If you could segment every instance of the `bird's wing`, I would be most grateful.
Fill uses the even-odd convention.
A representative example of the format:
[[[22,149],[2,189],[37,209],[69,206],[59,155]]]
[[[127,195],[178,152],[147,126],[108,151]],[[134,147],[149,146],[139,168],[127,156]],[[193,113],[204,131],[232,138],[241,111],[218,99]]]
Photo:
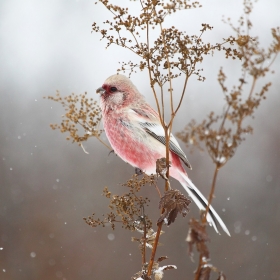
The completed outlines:
[[[163,144],[166,145],[165,133],[163,128],[158,119],[157,113],[153,111],[133,108],[134,109],[130,109],[129,114],[133,116],[134,113],[135,117],[134,120],[138,122],[141,127],[150,135],[156,139]],[[183,162],[184,162],[187,167],[191,169],[191,166],[185,154],[180,147],[179,144],[171,132],[170,136],[169,145],[170,152],[171,151],[178,155]]]

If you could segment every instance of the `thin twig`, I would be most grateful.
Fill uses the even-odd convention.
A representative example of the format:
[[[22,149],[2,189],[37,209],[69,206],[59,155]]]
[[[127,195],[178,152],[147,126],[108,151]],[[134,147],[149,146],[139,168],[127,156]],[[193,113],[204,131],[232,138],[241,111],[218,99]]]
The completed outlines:
[[[203,219],[203,223],[206,223],[207,221],[206,216],[207,218],[207,214],[209,211],[210,206],[212,202],[213,197],[215,190],[216,181],[219,169],[219,163],[216,163],[216,165],[213,177],[212,182],[210,193],[208,198],[208,202],[207,207],[205,211],[205,214]]]
[[[148,267],[148,269],[147,276],[151,276],[153,266],[156,252],[158,244],[159,238],[161,232],[162,224],[163,226],[163,221],[158,224],[158,227],[154,243],[154,247],[153,245],[150,261]]]
[[[169,86],[170,94],[170,99],[171,113],[173,117],[174,111],[173,100],[173,96],[172,81],[171,76],[170,63],[168,53],[166,51],[166,42],[162,26],[162,23],[160,23],[160,28],[162,36],[163,41],[163,45],[164,53],[165,53],[168,67]]]
[[[249,99],[250,99],[252,95],[256,84],[257,78],[255,77],[254,76],[253,81],[250,92],[248,98]]]
[[[193,280],[200,280],[200,274],[203,262],[202,259],[203,258],[202,254],[200,254],[198,267],[195,273],[195,279]]]
[[[95,136],[102,144],[110,150],[112,150],[112,148],[108,145],[102,140],[101,140],[99,136]]]
[[[143,211],[143,218],[144,228],[143,239],[144,237],[143,245],[142,260],[142,267],[146,262],[146,232],[147,234],[146,229],[146,219],[144,210],[144,206],[142,207]]]
[[[189,77],[186,73],[186,78],[184,84],[184,85],[180,99],[179,103],[174,113],[174,117],[176,115],[182,103],[186,90],[187,83],[189,78]]]
[[[149,38],[149,24],[148,21],[146,25],[147,33],[146,31],[147,48],[148,49],[147,53],[148,57],[146,59],[148,65],[148,69],[149,75],[151,86],[154,96],[155,99],[158,112],[161,124],[164,125],[164,120],[162,118],[159,102],[155,91],[154,86],[152,83],[152,77],[150,63],[150,59],[149,54],[150,56]]]

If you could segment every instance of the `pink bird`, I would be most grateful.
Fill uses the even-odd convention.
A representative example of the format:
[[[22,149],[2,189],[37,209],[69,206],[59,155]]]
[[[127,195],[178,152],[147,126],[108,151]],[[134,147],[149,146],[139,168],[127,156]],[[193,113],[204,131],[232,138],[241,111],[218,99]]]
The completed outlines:
[[[164,130],[160,122],[158,113],[153,109],[150,106],[131,81],[126,76],[118,74],[108,77],[102,86],[95,91],[101,94],[100,107],[101,105],[105,133],[114,151],[120,158],[134,167],[140,169],[149,175],[156,174],[156,160],[161,158],[166,157],[166,143]],[[192,168],[185,154],[180,147],[175,137],[171,134],[169,143],[171,166],[169,170],[170,176],[178,180],[181,184],[188,194],[201,210],[205,210],[207,206],[208,201],[191,181],[183,167],[181,161],[188,167]],[[230,234],[225,224],[211,205],[207,216],[207,220],[214,228],[218,233],[217,222],[228,235]]]

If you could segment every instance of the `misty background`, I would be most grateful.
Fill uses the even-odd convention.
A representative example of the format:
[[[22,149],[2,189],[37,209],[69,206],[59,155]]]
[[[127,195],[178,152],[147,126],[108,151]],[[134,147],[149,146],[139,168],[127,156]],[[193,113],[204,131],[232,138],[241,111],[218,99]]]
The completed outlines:
[[[122,230],[120,226],[114,231],[109,227],[90,228],[82,219],[95,212],[97,218],[108,212],[108,200],[101,195],[105,185],[114,193],[121,194],[125,191],[121,185],[134,174],[134,169],[113,154],[108,157],[108,150],[95,139],[91,139],[84,145],[89,154],[85,154],[79,146],[66,140],[66,134],[51,130],[49,123],[60,123],[64,109],[57,103],[43,98],[59,90],[62,96],[87,91],[89,95],[98,100],[95,90],[102,85],[105,79],[116,72],[120,62],[135,58],[132,54],[117,47],[105,49],[106,41],[100,41],[100,35],[90,32],[93,21],[99,24],[112,16],[101,4],[95,5],[95,1],[81,0],[28,0],[24,1],[0,0],[0,209],[0,279],[128,279],[141,268],[141,258],[137,243],[131,243],[131,236],[140,237],[139,233],[132,233]],[[255,130],[239,148],[236,154],[219,173],[213,205],[228,227],[233,236],[217,235],[212,228],[207,228],[211,239],[209,244],[211,263],[224,272],[228,279],[280,279],[280,266],[279,262],[280,198],[280,100],[279,95],[280,59],[279,56],[272,68],[276,71],[265,80],[273,83],[267,98],[256,112],[254,119],[249,121]],[[194,76],[190,81],[182,107],[175,122],[173,133],[179,132],[192,119],[201,120],[211,111],[221,112],[224,104],[224,98],[217,82],[218,69],[223,65],[230,87],[239,77],[239,61],[224,60],[222,54],[206,57],[202,65],[206,79],[205,83],[198,82]],[[190,34],[198,34],[202,23],[209,23],[214,29],[203,37],[205,41],[218,42],[232,34],[231,29],[221,21],[223,15],[236,23],[243,10],[242,1],[201,1],[203,8],[180,12],[168,18],[165,26],[174,25]],[[165,272],[165,279],[193,279],[193,272],[197,266],[197,254],[193,264],[188,255],[188,246],[185,240],[188,230],[189,217],[199,217],[198,209],[192,204],[190,214],[185,218],[179,217],[173,225],[164,229],[165,233],[159,242],[165,244],[158,249],[157,256],[166,255],[170,258],[161,264],[175,264],[179,269]],[[276,0],[264,0],[256,3],[251,19],[254,26],[251,36],[258,36],[263,47],[267,47],[272,39],[270,29],[280,25],[280,2]],[[207,197],[215,167],[207,154],[196,150],[193,154],[180,142],[194,168],[187,174]],[[146,71],[132,75],[133,82],[146,97],[150,103],[154,104]],[[142,191],[151,197],[152,214],[155,221],[158,216],[158,197],[155,190],[147,188]],[[138,1],[127,3],[136,12],[139,5]],[[182,89],[179,80],[174,86],[174,91]],[[181,190],[181,186],[173,180],[173,186]]]

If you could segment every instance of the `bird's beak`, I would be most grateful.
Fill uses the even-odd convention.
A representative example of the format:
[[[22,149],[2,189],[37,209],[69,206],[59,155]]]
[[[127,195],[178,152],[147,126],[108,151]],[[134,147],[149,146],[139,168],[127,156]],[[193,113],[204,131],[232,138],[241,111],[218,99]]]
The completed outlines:
[[[97,94],[101,94],[101,95],[105,93],[106,90],[105,90],[101,87],[97,89],[96,92]]]

